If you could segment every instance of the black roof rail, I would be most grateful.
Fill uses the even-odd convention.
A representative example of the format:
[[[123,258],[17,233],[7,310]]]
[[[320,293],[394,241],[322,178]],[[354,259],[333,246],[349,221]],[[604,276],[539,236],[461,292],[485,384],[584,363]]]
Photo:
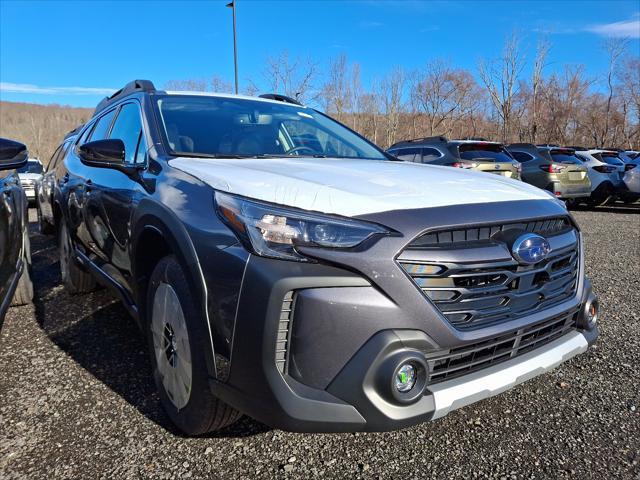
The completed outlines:
[[[432,136],[430,137],[426,137],[411,139],[403,140],[392,144],[389,148],[402,144],[409,143],[415,143],[420,142],[429,143],[427,142],[436,143],[445,143],[449,140],[444,136]]]
[[[534,146],[539,147],[560,147],[560,145],[556,144],[544,143],[546,144],[537,144]]]
[[[486,138],[482,137],[476,137],[469,136],[462,138],[459,140],[463,140],[482,141],[486,142],[491,141]]]
[[[303,106],[302,103],[295,99],[287,96],[275,93],[265,93],[267,94],[263,94],[259,95],[259,98],[269,99],[292,104],[300,106]]]
[[[93,114],[94,116],[114,102],[134,92],[155,92],[156,90],[154,84],[148,80],[133,80],[125,85],[124,87],[118,90],[111,95],[104,98],[97,106]]]

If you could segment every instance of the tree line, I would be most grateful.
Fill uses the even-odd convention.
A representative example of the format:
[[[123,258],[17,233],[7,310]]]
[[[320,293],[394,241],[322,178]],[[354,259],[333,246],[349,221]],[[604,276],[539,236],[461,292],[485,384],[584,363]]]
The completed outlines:
[[[384,148],[402,139],[441,135],[452,138],[479,137],[509,142],[551,143],[600,147],[640,148],[640,57],[629,54],[629,42],[624,39],[610,39],[604,42],[600,53],[608,58],[607,69],[601,77],[589,77],[584,65],[568,64],[549,73],[550,67],[548,59],[552,46],[546,38],[539,41],[529,65],[525,57],[522,38],[514,33],[508,37],[498,57],[480,60],[475,71],[458,67],[444,59],[431,59],[421,68],[411,71],[393,66],[380,78],[364,82],[361,65],[342,54],[330,59],[325,69],[314,59],[292,56],[286,51],[267,58],[260,78],[269,91],[284,94],[321,109]],[[14,138],[27,144],[31,153],[46,162],[66,133],[91,118],[92,109],[7,102],[0,102],[0,136]],[[164,89],[232,92],[232,83],[217,74],[209,78],[172,80],[163,85]],[[262,90],[252,79],[245,79],[243,93],[256,96]]]
[[[483,137],[508,142],[551,143],[600,147],[640,148],[640,58],[628,53],[629,40],[616,38],[604,41],[600,53],[608,59],[608,68],[601,77],[589,77],[584,65],[567,64],[549,74],[549,54],[553,45],[544,38],[537,43],[528,76],[523,74],[528,64],[524,54],[523,39],[514,32],[506,40],[498,57],[481,60],[475,71],[457,67],[445,59],[432,59],[421,68],[411,71],[398,67],[391,67],[387,74],[363,86],[361,65],[343,54],[331,59],[324,71],[319,63],[309,58],[293,57],[286,51],[266,59],[262,80],[271,92],[278,92],[320,108],[384,148],[401,139],[440,135],[456,138]],[[172,80],[165,85],[168,89],[232,92],[232,83],[217,75],[209,79]],[[245,79],[244,94],[253,95],[260,91],[252,79]]]

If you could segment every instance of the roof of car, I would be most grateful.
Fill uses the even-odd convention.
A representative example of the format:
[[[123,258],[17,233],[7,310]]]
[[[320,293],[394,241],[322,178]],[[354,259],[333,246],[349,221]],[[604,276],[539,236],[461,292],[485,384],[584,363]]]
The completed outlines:
[[[413,147],[423,145],[430,145],[443,143],[446,144],[449,140],[444,136],[433,136],[429,137],[424,137],[412,139],[403,140],[395,143],[390,146],[389,149],[397,148],[402,147]]]
[[[128,83],[122,88],[118,90],[111,95],[106,97],[99,103],[94,111],[93,116],[97,114],[115,103],[133,94],[140,93],[155,93],[171,95],[194,95],[227,98],[237,98],[258,101],[277,103],[281,104],[284,103],[301,107],[305,107],[299,101],[287,96],[275,93],[271,93],[263,94],[257,97],[226,93],[205,92],[193,91],[171,91],[157,90],[152,82],[148,80],[137,79]]]

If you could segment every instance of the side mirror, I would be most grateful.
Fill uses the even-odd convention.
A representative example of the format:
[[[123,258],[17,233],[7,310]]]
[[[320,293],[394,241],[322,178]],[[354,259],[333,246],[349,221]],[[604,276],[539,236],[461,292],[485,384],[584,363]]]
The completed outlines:
[[[0,138],[0,170],[10,170],[22,167],[28,162],[28,152],[26,147],[24,144],[11,140],[3,138]]]
[[[99,168],[106,168],[118,170],[128,175],[134,175],[138,172],[138,168],[125,162],[125,146],[122,140],[118,139],[104,139],[85,143],[78,148],[79,157],[84,164]]]
[[[79,155],[82,162],[91,166],[105,168],[119,168],[125,166],[125,147],[123,141],[119,139],[104,139],[85,143],[79,147]]]

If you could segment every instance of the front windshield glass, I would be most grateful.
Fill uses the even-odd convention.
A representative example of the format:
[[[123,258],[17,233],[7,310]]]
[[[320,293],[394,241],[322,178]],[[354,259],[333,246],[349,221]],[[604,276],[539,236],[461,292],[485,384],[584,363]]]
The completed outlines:
[[[231,97],[168,95],[158,99],[159,111],[169,149],[176,154],[225,158],[280,157],[284,156],[350,158],[384,160],[388,159],[378,148],[327,117],[309,108],[278,102],[272,102]]]
[[[42,174],[43,172],[43,167],[41,163],[37,162],[28,161],[27,164],[17,169],[18,173],[27,173]]]
[[[513,158],[507,153],[501,145],[491,144],[481,144],[462,144],[458,147],[460,158],[468,160],[480,160],[500,162],[513,162]]]

